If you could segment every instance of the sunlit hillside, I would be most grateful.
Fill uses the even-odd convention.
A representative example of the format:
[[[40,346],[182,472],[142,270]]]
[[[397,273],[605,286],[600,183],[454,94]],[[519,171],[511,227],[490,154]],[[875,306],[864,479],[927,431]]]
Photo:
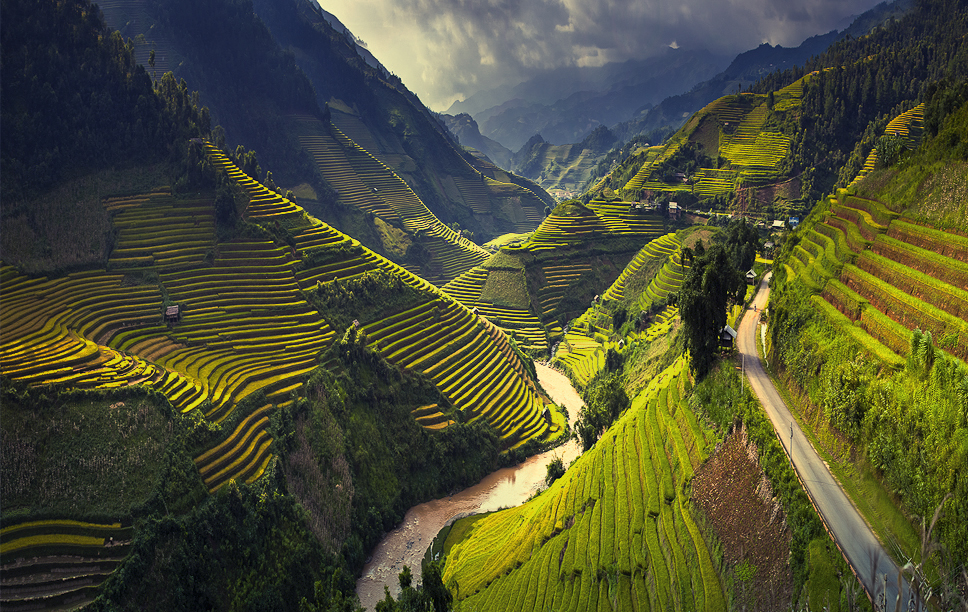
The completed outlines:
[[[857,470],[872,470],[898,498],[893,503],[881,492],[869,493],[858,503],[883,537],[895,538],[908,555],[920,550],[919,530],[893,516],[895,504],[911,515],[928,515],[950,494],[935,532],[951,559],[965,558],[964,484],[950,476],[965,463],[968,426],[963,409],[968,371],[968,237],[964,236],[965,207],[957,204],[968,179],[965,150],[950,146],[964,130],[965,102],[942,88],[928,106],[920,105],[892,120],[877,141],[872,167],[862,169],[857,180],[819,204],[800,228],[787,241],[777,262],[774,303],[777,324],[771,327],[769,351],[791,383],[817,405],[825,406],[825,416],[814,421],[818,436],[841,435],[859,456]],[[921,121],[934,127],[922,135]],[[849,389],[852,401],[841,394]]]
[[[588,208],[575,201],[567,201],[557,206],[523,243],[506,246],[484,263],[444,286],[443,290],[506,331],[521,347],[538,356],[545,355],[551,345],[560,339],[562,326],[571,317],[583,312],[588,303],[617,278],[642,244],[651,243],[664,234],[668,222],[666,218],[628,202],[592,202]]]
[[[474,521],[461,539],[449,545],[444,580],[462,607],[489,610],[599,609],[604,610],[673,609],[722,610],[726,604],[723,587],[710,552],[689,508],[688,487],[694,472],[707,455],[706,434],[682,399],[690,386],[685,373],[685,360],[681,359],[654,379],[652,384],[633,401],[631,409],[602,436],[601,440],[540,496],[522,506],[491,514]]]
[[[775,195],[791,201],[800,199],[800,188],[795,176],[789,176],[791,146],[804,83],[810,79],[809,75],[769,95],[746,93],[726,96],[711,103],[690,117],[686,124],[663,144],[639,149],[615,168],[596,188],[610,187],[627,200],[652,199],[664,193],[669,200],[686,195],[693,204],[720,198],[729,201],[745,188],[746,208],[757,210],[763,207],[757,200]],[[770,196],[763,189],[769,185]]]

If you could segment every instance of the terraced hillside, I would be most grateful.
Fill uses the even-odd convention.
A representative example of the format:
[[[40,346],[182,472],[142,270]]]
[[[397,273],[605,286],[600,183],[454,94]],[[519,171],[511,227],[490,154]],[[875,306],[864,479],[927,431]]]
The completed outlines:
[[[664,235],[667,221],[655,213],[631,206],[625,202],[593,202],[589,208],[573,200],[558,205],[525,242],[503,247],[488,261],[445,287],[448,292],[514,336],[519,344],[537,354],[545,352],[550,343],[561,336],[560,324],[584,311],[591,299],[610,285],[643,244]]]
[[[526,282],[523,269],[511,270],[490,269],[484,265],[472,269],[444,286],[442,290],[501,329],[505,333],[516,341],[521,348],[527,351],[542,354],[548,351],[547,332],[545,326],[531,311]]]
[[[783,162],[790,153],[791,136],[777,131],[767,122],[799,109],[804,84],[812,75],[807,76],[777,91],[771,96],[747,93],[724,96],[694,114],[680,130],[663,144],[644,149],[627,158],[597,189],[609,185],[627,199],[638,200],[643,194],[674,193],[688,194],[698,200],[730,194],[743,187],[762,186],[786,180],[781,171]],[[673,178],[669,175],[686,166],[683,156],[687,145],[695,146],[704,157],[697,158],[698,166],[689,176]]]
[[[299,116],[298,120],[300,141],[313,157],[323,177],[336,189],[341,200],[402,229],[429,252],[429,261],[422,266],[410,261],[408,268],[441,286],[488,257],[488,253],[441,222],[424,204],[408,185],[388,166],[344,133],[335,125],[327,126],[313,117]],[[354,122],[356,136],[370,141],[372,138],[361,123]],[[375,142],[369,142],[370,146],[375,147]]]
[[[117,28],[126,39],[131,39],[135,42],[134,51],[136,61],[144,66],[153,79],[160,79],[162,75],[174,69],[181,58],[175,56],[175,47],[167,37],[159,34],[158,29],[150,27],[153,19],[144,0],[102,0],[98,5],[108,23],[117,24]],[[155,53],[152,67],[151,54],[153,49]]]
[[[599,442],[542,494],[522,506],[475,519],[457,542],[448,540],[443,580],[463,608],[483,610],[661,610],[670,609],[721,610],[726,608],[723,586],[710,552],[692,516],[687,491],[695,469],[706,457],[713,438],[698,422],[683,399],[688,388],[685,359],[681,359],[654,379],[651,385],[634,399],[632,406],[603,436]]]
[[[553,145],[547,142],[541,142],[531,149],[529,158],[522,167],[518,167],[516,171],[535,179],[546,189],[552,192],[563,192],[578,195],[591,176],[606,151],[587,148],[582,143],[561,145]]]
[[[440,285],[455,278],[454,270],[468,258],[467,251],[480,258],[479,248],[440,222],[407,184],[414,179],[414,160],[405,155],[390,152],[355,114],[333,111],[331,124],[327,125],[314,117],[300,115],[291,117],[292,123],[302,145],[311,154],[324,178],[336,189],[341,200],[404,230],[412,237],[419,233],[432,253],[432,263],[423,270],[423,276],[430,278],[437,274]],[[542,220],[541,211],[550,200],[547,195],[535,193],[541,188],[484,161],[459,158],[459,169],[440,179],[438,187],[452,204],[442,213],[466,227],[475,227],[483,237],[508,232],[525,232],[533,230]]]
[[[924,108],[924,102],[890,120],[886,127],[884,135],[893,135],[902,139],[906,148],[914,150],[920,143],[923,132]],[[857,176],[846,186],[849,191],[855,189],[861,181],[871,173],[878,166],[878,150],[875,146],[870,152]]]
[[[835,459],[844,473],[856,473],[845,487],[883,541],[896,541],[902,559],[916,555],[921,546],[920,524],[906,517],[927,515],[940,505],[945,505],[933,533],[947,556],[936,561],[967,559],[964,482],[942,476],[952,473],[952,462],[965,463],[957,445],[965,438],[965,413],[958,409],[968,376],[968,307],[968,238],[964,234],[967,217],[962,195],[968,184],[964,150],[951,145],[965,138],[968,110],[962,101],[944,110],[929,100],[922,141],[913,152],[899,151],[892,132],[877,139],[892,155],[850,189],[840,190],[817,207],[786,243],[776,261],[768,354],[792,391],[809,399],[810,426],[818,438],[840,436],[851,450]],[[917,107],[905,117],[916,116]]]
[[[110,575],[127,554],[132,536],[132,528],[118,523],[103,524],[68,520],[38,520],[9,525],[0,529],[0,571],[3,577],[0,603],[5,610],[26,610],[77,607],[93,600],[101,583]]]
[[[620,354],[634,350],[639,343],[652,341],[669,330],[677,317],[678,309],[672,306],[664,307],[643,331],[634,331],[622,338],[617,337],[619,330],[615,328],[612,310],[628,300],[634,301],[638,311],[649,313],[653,303],[664,300],[680,286],[688,268],[681,260],[681,244],[675,234],[667,234],[643,247],[618,278],[602,295],[601,302],[594,304],[579,317],[572,322],[557,347],[552,360],[567,372],[576,386],[583,389],[604,366],[606,353],[612,349]],[[662,260],[666,261],[639,296],[625,296],[626,281],[639,270]]]
[[[195,459],[206,485],[213,491],[232,479],[250,482],[260,476],[271,459],[266,427],[271,406],[287,403],[335,340],[334,326],[348,326],[346,307],[362,309],[354,314],[373,347],[393,363],[425,374],[447,397],[449,418],[482,419],[494,426],[509,446],[556,435],[563,426],[558,415],[550,422],[541,416],[545,405],[505,337],[465,307],[427,283],[303,212],[299,207],[247,178],[220,152],[206,144],[212,162],[240,184],[251,199],[244,214],[251,222],[281,222],[290,229],[293,246],[276,242],[264,231],[258,237],[215,241],[212,199],[180,200],[164,189],[137,196],[110,199],[105,202],[120,232],[108,270],[89,270],[55,278],[30,278],[7,265],[0,270],[4,304],[1,315],[0,370],[12,379],[34,385],[56,384],[85,388],[107,388],[140,384],[158,389],[182,412],[201,409],[208,420],[232,424],[223,441]],[[268,404],[248,414],[234,415],[235,405],[258,392],[264,393]],[[375,306],[346,299],[346,291],[376,296],[383,281],[398,301],[373,297]],[[177,305],[179,313],[165,322],[165,308]],[[489,385],[476,384],[484,373]]]
[[[843,190],[838,197],[832,197],[816,222],[803,229],[803,238],[793,250],[786,271],[787,279],[798,278],[817,294],[811,298],[815,305],[834,325],[848,333],[871,353],[886,363],[901,366],[910,349],[910,329],[930,331],[938,347],[961,360],[968,359],[968,237],[914,223],[881,202],[849,195]]]
[[[630,202],[615,202],[593,201],[587,207],[575,201],[568,201],[559,205],[541,223],[525,244],[507,248],[511,250],[527,250],[533,252],[584,242],[618,238],[627,238],[648,241],[665,233],[665,220],[654,213],[636,208]]]

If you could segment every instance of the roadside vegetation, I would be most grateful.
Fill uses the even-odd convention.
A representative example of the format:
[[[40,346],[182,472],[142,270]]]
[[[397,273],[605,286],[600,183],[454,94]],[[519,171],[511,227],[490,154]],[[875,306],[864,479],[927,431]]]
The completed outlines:
[[[780,272],[774,285],[768,356],[779,377],[787,383],[802,418],[847,483],[847,488],[883,539],[897,542],[896,556],[901,563],[911,559],[924,564],[928,575],[914,580],[922,593],[930,589],[943,601],[955,603],[968,556],[964,500],[968,498],[964,482],[957,476],[968,463],[967,371],[964,364],[963,299],[958,273],[964,267],[963,236],[952,232],[952,219],[960,218],[960,208],[925,205],[924,198],[956,202],[963,173],[956,171],[965,153],[957,146],[965,126],[963,86],[936,89],[925,121],[935,126],[914,151],[903,151],[894,165],[868,174],[855,188],[878,199],[865,200],[841,192],[828,207],[819,207],[777,260]],[[938,509],[940,513],[931,535],[941,547],[928,558],[922,558],[921,535]]]

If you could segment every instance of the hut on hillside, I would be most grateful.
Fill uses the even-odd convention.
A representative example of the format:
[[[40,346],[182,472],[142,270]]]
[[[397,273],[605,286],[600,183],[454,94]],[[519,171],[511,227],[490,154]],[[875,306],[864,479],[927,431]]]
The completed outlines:
[[[171,324],[177,323],[180,319],[180,308],[177,304],[175,305],[170,305],[165,308],[164,318],[166,323]]]

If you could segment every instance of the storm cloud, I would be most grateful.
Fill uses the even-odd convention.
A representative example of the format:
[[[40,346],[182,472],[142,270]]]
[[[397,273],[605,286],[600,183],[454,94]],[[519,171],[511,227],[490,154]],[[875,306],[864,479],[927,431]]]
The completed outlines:
[[[482,89],[519,82],[543,70],[565,66],[598,66],[608,62],[650,58],[670,46],[688,49],[706,49],[718,54],[736,54],[765,42],[795,47],[807,37],[847,25],[844,19],[873,7],[875,0],[413,0],[318,0],[321,6],[341,20],[390,71],[394,73],[431,108],[444,111],[455,99],[462,99]]]

